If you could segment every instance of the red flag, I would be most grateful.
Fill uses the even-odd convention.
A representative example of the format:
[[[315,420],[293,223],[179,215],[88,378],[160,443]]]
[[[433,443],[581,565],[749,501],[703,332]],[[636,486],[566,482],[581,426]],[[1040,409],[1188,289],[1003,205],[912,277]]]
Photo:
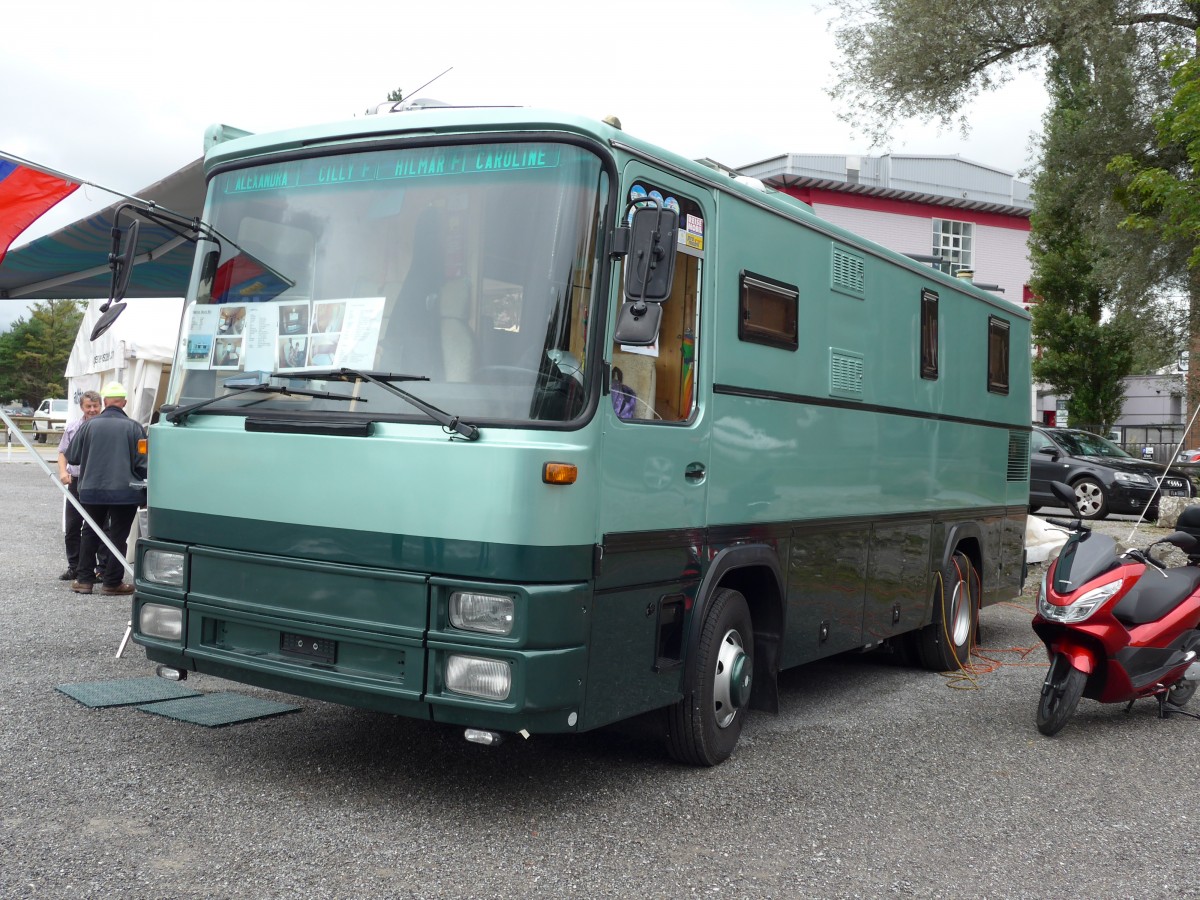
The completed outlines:
[[[78,188],[78,184],[0,158],[0,264],[13,240],[37,219],[56,204]]]

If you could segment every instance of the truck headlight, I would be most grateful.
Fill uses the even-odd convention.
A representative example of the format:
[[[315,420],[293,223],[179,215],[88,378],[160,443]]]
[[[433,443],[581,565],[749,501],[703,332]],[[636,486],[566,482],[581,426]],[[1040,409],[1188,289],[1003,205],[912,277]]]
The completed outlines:
[[[511,597],[461,591],[452,592],[449,602],[449,617],[452,625],[460,629],[498,635],[510,635],[513,629],[515,604]]]
[[[490,700],[505,700],[510,693],[512,676],[510,666],[506,660],[493,659],[455,654],[447,656],[446,669],[446,688],[451,691]]]
[[[145,581],[162,585],[182,588],[184,584],[185,556],[180,552],[157,549],[148,549],[143,556],[142,565],[142,577]]]
[[[182,641],[183,609],[154,603],[146,603],[141,607],[139,615],[139,630],[143,635],[169,641],[178,642]]]

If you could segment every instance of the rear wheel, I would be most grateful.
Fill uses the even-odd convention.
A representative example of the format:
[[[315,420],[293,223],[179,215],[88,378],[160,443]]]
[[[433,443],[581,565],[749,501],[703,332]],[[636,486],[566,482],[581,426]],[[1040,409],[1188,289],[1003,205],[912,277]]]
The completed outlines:
[[[1104,519],[1108,514],[1107,499],[1102,485],[1094,479],[1089,477],[1084,477],[1075,482],[1073,486],[1076,498],[1076,502],[1081,518],[1095,520]]]
[[[681,700],[667,711],[668,752],[678,761],[697,766],[713,766],[729,758],[738,741],[747,710],[752,685],[753,663],[753,628],[748,606],[742,594],[731,589],[720,589],[714,596],[705,616],[695,661]]]
[[[956,671],[968,662],[972,637],[976,629],[978,606],[977,588],[979,583],[970,560],[963,552],[955,552],[946,566],[935,581],[933,601],[933,622],[915,635],[916,646],[923,666],[934,671]]]
[[[1037,712],[1037,728],[1043,735],[1051,736],[1060,731],[1076,710],[1087,679],[1085,674],[1072,666],[1068,658],[1061,653],[1055,655],[1042,686],[1041,695]]]
[[[1167,699],[1168,703],[1178,708],[1185,706],[1192,698],[1197,688],[1197,681],[1181,680],[1171,687],[1168,692]]]

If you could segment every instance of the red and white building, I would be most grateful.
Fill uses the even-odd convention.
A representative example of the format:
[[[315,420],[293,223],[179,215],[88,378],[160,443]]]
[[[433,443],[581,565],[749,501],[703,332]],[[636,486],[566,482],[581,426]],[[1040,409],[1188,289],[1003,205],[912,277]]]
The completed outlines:
[[[759,179],[770,189],[778,190],[810,204],[818,216],[896,251],[936,265],[953,274],[969,268],[977,285],[1000,291],[1005,299],[1028,305],[1031,268],[1027,243],[1032,208],[1029,185],[1008,172],[954,156],[908,155],[859,156],[792,153],[739,167],[736,173]]]

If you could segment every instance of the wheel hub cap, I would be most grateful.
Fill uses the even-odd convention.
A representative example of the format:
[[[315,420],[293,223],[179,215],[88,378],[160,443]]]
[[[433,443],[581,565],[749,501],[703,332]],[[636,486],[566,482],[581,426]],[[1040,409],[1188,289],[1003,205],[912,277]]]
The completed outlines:
[[[730,629],[722,640],[714,675],[713,707],[717,725],[722,728],[728,727],[749,697],[751,688],[751,667],[739,632]]]

